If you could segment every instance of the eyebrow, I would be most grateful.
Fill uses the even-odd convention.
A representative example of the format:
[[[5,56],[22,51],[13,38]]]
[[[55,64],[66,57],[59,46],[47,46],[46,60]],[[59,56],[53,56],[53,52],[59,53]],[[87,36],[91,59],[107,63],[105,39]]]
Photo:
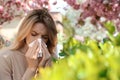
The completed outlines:
[[[31,33],[35,32],[33,33],[38,34],[39,34],[39,33],[33,30]],[[45,35],[41,35],[47,37],[49,36],[47,35],[46,33]]]
[[[33,33],[38,34],[40,33],[37,33],[37,32],[33,30],[31,33],[35,32]]]

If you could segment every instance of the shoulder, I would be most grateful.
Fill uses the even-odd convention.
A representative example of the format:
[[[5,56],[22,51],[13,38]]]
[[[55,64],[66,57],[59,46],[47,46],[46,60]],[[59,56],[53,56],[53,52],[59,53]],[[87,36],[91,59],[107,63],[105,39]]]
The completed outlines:
[[[14,55],[15,51],[8,49],[3,49],[1,50],[0,51],[0,62],[1,66],[0,64],[0,70],[4,68],[5,69],[10,70],[12,67],[13,61],[15,54]]]
[[[5,77],[6,79],[6,75],[8,77],[12,72],[12,56],[14,52],[15,51],[13,51],[9,49],[4,49],[0,50],[0,73],[1,71],[0,76],[0,80],[1,78],[1,77]]]
[[[0,50],[0,57],[2,56],[6,56],[4,55],[8,56],[11,55],[14,51],[11,50],[7,48]]]
[[[3,49],[1,50],[0,51],[0,58],[10,59],[9,58],[14,55],[15,51],[8,49]]]

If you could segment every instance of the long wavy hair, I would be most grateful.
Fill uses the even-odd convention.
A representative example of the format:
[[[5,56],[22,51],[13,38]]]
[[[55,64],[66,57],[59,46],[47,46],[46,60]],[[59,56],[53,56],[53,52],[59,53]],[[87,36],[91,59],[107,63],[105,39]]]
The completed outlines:
[[[19,26],[19,29],[15,40],[12,46],[11,47],[12,50],[16,50],[21,48],[25,46],[24,45],[27,43],[25,41],[26,37],[30,32],[34,24],[39,22],[44,24],[47,30],[48,34],[48,41],[47,43],[48,49],[51,54],[54,53],[54,50],[56,46],[57,40],[57,32],[56,27],[54,21],[51,16],[47,10],[48,9],[44,9],[45,8],[41,9],[38,9],[30,11],[23,19]]]

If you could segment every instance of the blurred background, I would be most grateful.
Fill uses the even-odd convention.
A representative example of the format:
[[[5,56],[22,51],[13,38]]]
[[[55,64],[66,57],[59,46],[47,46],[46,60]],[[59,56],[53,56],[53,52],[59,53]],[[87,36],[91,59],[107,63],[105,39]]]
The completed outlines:
[[[54,63],[52,68],[50,68],[40,69],[41,75],[36,78],[39,80],[120,80],[120,32],[119,34],[120,28],[120,0],[0,0],[0,48],[3,48],[8,46],[11,44],[15,37],[17,32],[19,23],[22,19],[30,10],[43,8],[44,7],[48,9],[56,24],[56,25],[58,32],[58,43],[56,52],[58,55],[60,59],[58,60],[52,60],[56,62]]]

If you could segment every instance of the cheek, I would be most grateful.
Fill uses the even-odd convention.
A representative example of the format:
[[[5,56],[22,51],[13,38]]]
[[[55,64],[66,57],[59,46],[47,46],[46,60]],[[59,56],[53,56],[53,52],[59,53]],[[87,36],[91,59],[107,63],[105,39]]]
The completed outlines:
[[[49,40],[43,39],[43,40],[46,44],[48,41]]]
[[[35,36],[28,35],[26,38],[26,43],[27,45],[31,43],[33,41],[37,39],[38,38],[33,37]]]

